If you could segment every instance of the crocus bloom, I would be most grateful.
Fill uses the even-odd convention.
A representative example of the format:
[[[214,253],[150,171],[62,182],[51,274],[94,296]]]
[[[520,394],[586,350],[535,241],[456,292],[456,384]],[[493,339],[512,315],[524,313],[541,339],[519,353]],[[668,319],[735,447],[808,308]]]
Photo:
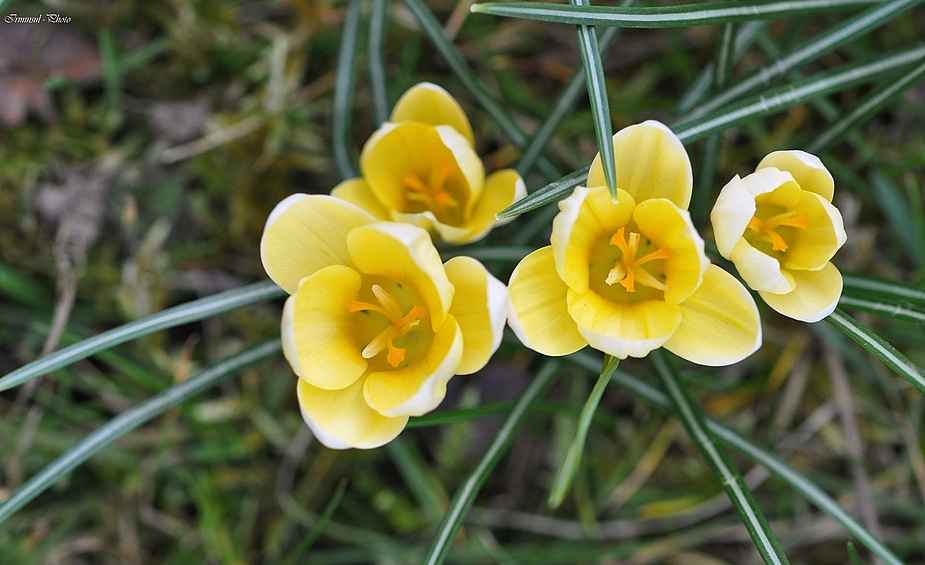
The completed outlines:
[[[690,161],[679,139],[663,124],[649,121],[620,130],[613,138],[616,162],[617,202],[613,202],[606,186],[599,156],[593,162],[586,187],[579,187],[559,204],[560,212],[553,221],[551,244],[530,254],[514,269],[509,286],[510,299],[509,324],[526,346],[548,355],[565,355],[589,345],[615,357],[641,357],[661,346],[686,359],[705,365],[727,365],[743,359],[760,346],[761,333],[757,307],[745,287],[723,269],[710,264],[704,253],[704,243],[693,226],[687,208],[691,197],[692,173]]]
[[[261,258],[268,275],[290,295],[283,310],[282,337],[284,355],[299,378],[297,395],[304,419],[321,442],[330,448],[374,448],[398,436],[410,417],[432,411],[444,399],[447,381],[455,374],[469,374],[482,368],[499,345],[505,319],[506,288],[476,260],[458,256],[443,264],[426,230],[407,224],[380,222],[355,205],[330,196],[295,194],[280,202],[268,218],[261,243]]]
[[[830,260],[846,240],[842,217],[832,202],[834,183],[832,176],[817,157],[802,151],[779,151],[770,154],[760,162],[755,172],[741,179],[737,174],[722,190],[710,215],[719,252],[734,263],[741,276],[772,308],[789,317],[806,322],[817,322],[834,310],[842,291],[842,276]]]
[[[493,226],[499,223],[493,215],[527,194],[520,174],[512,169],[503,169],[486,176],[482,162],[475,152],[471,126],[459,104],[440,86],[423,82],[408,90],[397,103],[388,122],[382,125],[365,144],[361,156],[362,177],[344,181],[332,190],[332,195],[356,204],[380,220],[412,223],[424,228],[444,241],[451,243],[467,243],[484,237]]]

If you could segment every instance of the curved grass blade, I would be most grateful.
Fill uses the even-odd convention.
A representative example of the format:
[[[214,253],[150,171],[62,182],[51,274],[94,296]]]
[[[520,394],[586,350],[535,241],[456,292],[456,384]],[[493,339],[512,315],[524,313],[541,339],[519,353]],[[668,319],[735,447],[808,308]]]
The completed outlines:
[[[551,487],[548,501],[548,505],[554,509],[560,506],[573,482],[581,461],[587,436],[587,432],[599,403],[608,384],[611,380],[619,364],[620,359],[613,357],[607,356],[601,373],[579,416],[577,432],[575,437],[569,447],[563,464],[558,468]]]
[[[787,55],[776,59],[770,64],[724,91],[718,93],[679,120],[686,122],[721,108],[749,93],[788,73],[797,66],[816,60],[823,54],[827,53],[891,20],[903,12],[922,2],[922,0],[894,0],[874,7],[820,35]]]
[[[355,66],[360,38],[360,24],[363,0],[348,0],[345,14],[335,79],[332,108],[332,125],[333,156],[340,178],[345,179],[361,176],[359,170],[352,156],[351,126],[352,122],[352,106],[355,90]]]
[[[613,201],[617,202],[617,190],[615,176],[615,162],[612,138],[613,134],[606,85],[597,36],[593,27],[581,25],[577,28],[578,38],[591,109],[594,120],[594,127],[606,183]],[[587,6],[587,0],[571,0],[572,7],[580,7]]]
[[[777,88],[751,99],[741,102],[719,112],[673,126],[674,131],[683,142],[690,142],[759,117],[776,113],[790,108],[796,105],[876,79],[885,74],[898,71],[910,65],[921,63],[925,58],[925,44],[919,43],[905,49],[880,56],[871,61],[842,66],[827,72],[815,74],[798,83]]]
[[[756,2],[711,2],[659,7],[627,7],[593,6],[566,7],[536,2],[492,2],[473,5],[470,10],[475,13],[481,13],[499,16],[587,26],[608,26],[632,28],[663,28],[743,22],[765,19],[786,18],[873,4],[877,0],[773,0]]]
[[[9,389],[88,357],[98,352],[154,332],[205,319],[232,310],[284,296],[286,293],[271,281],[263,281],[183,304],[129,323],[99,334],[47,355],[12,372],[0,379],[0,391]]]
[[[925,56],[925,44],[920,44],[877,59],[871,62],[843,66],[830,71],[813,75],[798,84],[781,87],[740,103],[729,109],[671,127],[683,143],[689,143],[759,117],[770,115],[825,95],[840,91],[901,69],[907,65],[921,63]],[[584,168],[551,183],[513,204],[495,215],[499,219],[512,217],[558,200],[586,181],[588,168]]]
[[[925,371],[906,357],[885,340],[837,308],[832,314],[825,318],[827,322],[844,333],[879,359],[899,376],[904,379],[920,392],[925,394]]]
[[[837,502],[815,484],[770,451],[759,446],[743,436],[710,417],[706,417],[706,426],[719,439],[737,450],[752,461],[763,466],[830,517],[837,521],[862,544],[888,565],[906,565],[893,552],[859,523],[854,517],[839,506]],[[615,383],[669,412],[674,413],[674,408],[668,398],[660,391],[638,378],[623,371],[617,371],[613,379]],[[568,360],[594,373],[601,362],[600,358],[588,352],[580,352],[567,356]]]
[[[513,119],[499,102],[484,88],[456,48],[446,37],[441,26],[422,0],[403,0],[420,25],[422,29],[458,79],[511,141],[519,148],[525,147],[529,140],[527,135]],[[541,173],[551,180],[562,176],[554,164],[541,156],[537,163]]]
[[[516,432],[532,405],[552,383],[553,379],[559,372],[562,363],[555,358],[546,362],[524,391],[497,432],[480,460],[455,495],[447,511],[438,527],[433,541],[424,561],[424,565],[439,565],[444,561],[450,549],[450,545],[481,487],[512,441]]]
[[[15,491],[0,506],[0,523],[52,485],[58,480],[106,446],[133,429],[198,394],[244,368],[266,359],[281,351],[281,340],[277,337],[247,349],[195,374],[182,382],[175,384],[148,400],[124,412],[93,432],[44,468]]]
[[[887,303],[844,295],[839,299],[839,305],[844,307],[863,311],[899,320],[925,325],[925,308],[915,307],[915,306]]]
[[[660,350],[655,350],[649,356],[674,407],[676,415],[680,418],[692,439],[732,502],[764,562],[769,565],[780,565],[789,564],[787,557],[740,473],[728,454],[717,442],[714,435],[708,428],[703,414],[667,363],[664,353]]]
[[[340,503],[345,492],[348,482],[345,476],[339,483],[337,488],[327,504],[324,510],[315,524],[299,544],[298,546],[281,565],[295,565],[305,559],[305,554],[314,542],[321,534],[329,522]]]
[[[843,276],[843,293],[853,297],[870,299],[880,297],[902,302],[908,302],[925,307],[925,290],[894,281],[856,274],[846,273]]]
[[[373,115],[377,126],[387,121],[390,113],[386,85],[386,76],[383,58],[383,47],[385,36],[385,31],[388,18],[387,9],[387,0],[371,0],[371,9],[369,21],[369,29],[367,51],[367,63],[373,109]]]
[[[881,110],[893,100],[908,89],[925,79],[925,61],[913,70],[896,81],[892,81],[884,87],[868,96],[858,104],[846,115],[830,126],[811,143],[807,146],[806,151],[817,154],[827,150],[849,133],[855,130],[857,126],[865,122],[872,116]]]
[[[579,186],[586,181],[590,165],[589,165],[545,186],[533,193],[532,193],[496,214],[496,218],[500,220],[516,216],[559,200],[573,191],[575,187]]]

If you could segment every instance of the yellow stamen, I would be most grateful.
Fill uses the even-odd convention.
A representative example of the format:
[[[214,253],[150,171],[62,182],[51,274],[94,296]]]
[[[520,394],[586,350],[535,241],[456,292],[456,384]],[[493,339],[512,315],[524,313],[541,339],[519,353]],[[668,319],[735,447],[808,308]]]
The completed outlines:
[[[350,299],[346,306],[351,313],[362,311],[372,311],[384,315],[391,324],[372,339],[362,352],[362,356],[367,359],[371,359],[382,351],[387,349],[388,353],[386,359],[391,366],[396,367],[405,359],[406,349],[395,346],[394,340],[406,335],[409,331],[419,324],[420,320],[427,315],[427,310],[416,304],[412,306],[408,313],[403,315],[398,300],[378,285],[372,285],[372,291],[380,305]]]
[[[637,232],[630,232],[628,242],[625,237],[625,229],[621,227],[610,240],[610,244],[614,245],[620,249],[622,256],[615,264],[605,281],[609,286],[618,282],[629,292],[635,292],[635,283],[664,291],[669,289],[667,285],[660,281],[646,270],[640,267],[644,264],[656,260],[672,258],[670,250],[664,247],[649,253],[640,258],[636,258],[641,237]]]
[[[450,176],[456,167],[453,163],[443,162],[439,167],[431,171],[429,182],[425,182],[416,174],[407,174],[402,177],[402,182],[408,190],[406,198],[412,201],[421,202],[433,209],[455,207],[460,204],[455,200],[445,186]]]
[[[771,242],[773,251],[786,251],[789,246],[785,241],[775,230],[779,227],[786,226],[804,230],[808,230],[808,215],[805,213],[799,213],[795,211],[790,211],[773,216],[763,221],[756,216],[752,217],[747,225],[747,229],[751,229],[761,236],[766,238]]]

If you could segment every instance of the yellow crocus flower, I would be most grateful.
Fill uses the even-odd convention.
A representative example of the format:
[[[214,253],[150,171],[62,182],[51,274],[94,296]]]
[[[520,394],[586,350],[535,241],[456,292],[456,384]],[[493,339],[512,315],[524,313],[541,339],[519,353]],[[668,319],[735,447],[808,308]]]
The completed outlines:
[[[599,154],[592,164],[587,187],[579,187],[559,204],[560,211],[553,223],[551,245],[531,253],[514,270],[509,285],[510,302],[509,324],[526,346],[547,355],[565,355],[589,345],[617,358],[640,357],[661,346],[695,363],[714,366],[734,363],[755,352],[762,340],[757,307],[745,287],[729,274],[709,262],[704,253],[704,243],[696,231],[687,212],[692,186],[692,166],[681,142],[663,123],[648,121],[622,130],[613,136],[618,197],[614,203],[606,187]]]
[[[261,257],[268,276],[289,293],[282,316],[283,353],[298,377],[297,397],[305,421],[323,444],[334,449],[379,447],[397,436],[411,417],[425,414],[438,406],[445,396],[447,381],[456,374],[470,374],[482,368],[499,345],[506,315],[507,289],[476,260],[460,256],[443,263],[427,232],[417,226],[379,221],[355,205],[330,196],[295,194],[279,203],[268,218],[261,242]]]
[[[842,291],[842,276],[830,260],[847,239],[841,214],[831,202],[834,194],[834,180],[819,158],[801,150],[773,152],[760,162],[755,172],[742,178],[737,175],[723,188],[711,213],[711,219],[719,252],[734,263],[742,278],[775,310],[789,317],[806,322],[816,322],[830,314],[836,306]]]
[[[412,87],[401,97],[387,122],[371,136],[363,148],[360,164],[363,176],[344,181],[332,190],[332,195],[356,204],[380,220],[412,223],[424,228],[445,242],[458,244],[472,242],[485,236],[497,222],[495,214],[526,195],[525,185],[519,174],[512,169],[503,169],[486,176],[482,162],[475,152],[472,130],[466,115],[452,96],[439,86],[425,82]]]

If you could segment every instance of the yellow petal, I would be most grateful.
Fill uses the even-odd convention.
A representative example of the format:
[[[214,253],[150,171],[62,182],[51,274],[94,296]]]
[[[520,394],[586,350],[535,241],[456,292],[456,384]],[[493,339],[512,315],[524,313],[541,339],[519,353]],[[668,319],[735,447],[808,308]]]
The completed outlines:
[[[368,449],[378,447],[394,439],[404,428],[407,423],[408,417],[389,418],[381,415],[366,404],[363,393],[364,380],[359,380],[348,388],[335,391],[328,391],[314,387],[299,378],[297,390],[297,396],[303,418],[319,441],[326,446],[333,449],[359,448]]]
[[[795,284],[795,288],[787,294],[774,294],[767,292],[758,292],[767,304],[780,313],[794,319],[806,322],[816,322],[826,317],[834,310],[841,295],[843,283],[839,270],[831,263],[827,263],[820,271],[791,271]]]
[[[463,354],[463,335],[453,315],[448,315],[443,324],[435,333],[430,347],[421,359],[399,370],[373,372],[366,379],[364,387],[364,397],[367,404],[382,415],[387,417],[418,416],[430,412],[440,404],[446,395],[446,383],[456,372]]]
[[[629,126],[613,135],[617,187],[626,191],[638,202],[652,198],[667,198],[683,209],[688,209],[692,190],[692,167],[687,153],[679,138],[665,125],[652,119],[640,124]],[[588,186],[607,186],[599,154],[592,163],[587,182]]]
[[[786,293],[794,288],[793,278],[787,271],[782,270],[778,260],[754,248],[743,238],[737,243],[729,257],[734,264],[741,277],[749,287],[755,290],[779,293]]]
[[[711,212],[711,222],[718,251],[725,259],[730,259],[733,249],[743,236],[749,222],[756,212],[756,206],[754,198],[746,189],[741,177],[737,175],[728,182],[720,192]]]
[[[614,204],[607,188],[603,186],[590,187],[577,187],[570,196],[559,202],[560,212],[553,221],[551,240],[557,273],[567,286],[580,294],[586,292],[589,286],[589,267],[594,251],[603,243],[605,246],[612,236],[631,219],[636,204],[633,197],[622,190],[618,190],[618,201]]]
[[[430,316],[432,327],[435,332],[442,325],[453,298],[454,288],[447,277],[438,253],[426,231],[415,226],[395,223],[378,223],[355,229],[348,234],[347,243],[350,257],[360,272],[370,275],[377,275],[410,286],[417,291],[423,300]]]
[[[329,265],[350,265],[350,259],[346,247],[346,234],[356,227],[374,223],[375,218],[354,205],[330,196],[318,195],[294,194],[281,201],[273,210],[267,220],[260,245],[262,262],[267,273],[275,283],[291,294],[295,291],[301,279]]]
[[[787,269],[816,270],[823,268],[845,241],[846,236],[841,215],[837,208],[821,196],[804,190],[798,211],[807,215],[808,230],[793,230],[787,241],[790,245],[785,254],[783,267]]]
[[[468,140],[469,144],[475,146],[474,138],[471,126],[463,110],[454,98],[440,86],[427,82],[423,82],[414,86],[405,92],[394,107],[390,121],[397,122],[408,120],[423,122],[434,126],[441,125],[448,125],[454,128]]]
[[[664,282],[669,288],[664,295],[665,302],[677,304],[687,299],[701,283],[702,277],[709,263],[704,251],[704,242],[693,225],[689,213],[666,199],[650,199],[639,203],[636,207],[633,216],[641,233],[651,240],[653,249],[664,248],[670,250],[670,259],[664,261],[666,278]]]
[[[365,179],[359,178],[355,178],[346,180],[340,183],[331,191],[331,195],[351,203],[361,208],[380,221],[389,221],[392,219],[388,209],[383,206],[374,195]]]
[[[444,264],[447,275],[456,290],[449,314],[455,317],[462,331],[464,348],[462,358],[456,374],[471,374],[483,368],[490,358],[499,347],[507,315],[508,294],[505,285],[491,275],[479,261],[466,256],[459,256],[451,259]]]
[[[487,177],[481,196],[476,203],[466,225],[466,232],[463,238],[456,240],[451,240],[444,237],[444,241],[455,243],[467,243],[476,241],[484,237],[494,226],[504,224],[514,219],[512,218],[500,221],[495,219],[495,214],[527,195],[523,178],[513,169],[502,169],[491,174]]]
[[[568,312],[566,296],[569,287],[557,276],[551,245],[530,253],[518,264],[511,276],[509,287],[510,305],[508,313],[508,323],[522,343],[528,347],[545,355],[558,356],[572,353],[586,346],[587,342],[578,331],[577,325]]]
[[[780,170],[789,172],[802,189],[818,194],[830,203],[834,194],[834,179],[818,157],[800,150],[791,150],[789,151],[776,151],[763,158],[757,168],[774,167]]]
[[[569,289],[567,299],[569,312],[577,323],[579,332],[593,348],[622,359],[628,357],[643,357],[666,342],[681,322],[681,310],[679,305],[653,300],[630,303],[624,303],[607,300],[591,290],[580,295]]]
[[[409,179],[417,179],[423,184],[435,190],[442,190],[458,204],[454,207],[433,211],[443,222],[456,225],[461,222],[475,195],[481,192],[484,181],[484,168],[474,150],[462,136],[447,126],[433,126],[419,122],[407,122],[396,124],[386,123],[367,142],[361,155],[361,168],[372,192],[383,205],[390,210],[402,213],[419,213],[428,209],[426,203],[409,199]],[[440,186],[430,186],[431,181],[436,183],[437,179],[443,179]]]
[[[361,355],[363,345],[357,344],[354,335],[355,320],[346,305],[349,300],[355,298],[361,285],[361,276],[348,266],[331,265],[302,280],[297,291],[286,302],[283,313],[281,332],[284,355],[296,374],[314,386],[329,390],[342,389],[352,384],[363,375],[369,363]]]
[[[663,347],[679,356],[693,362],[709,366],[722,366],[738,362],[748,356],[760,347],[762,334],[759,313],[753,298],[742,284],[726,271],[714,265],[710,265],[704,276],[703,282],[693,295],[681,304],[682,318],[681,324]]]

